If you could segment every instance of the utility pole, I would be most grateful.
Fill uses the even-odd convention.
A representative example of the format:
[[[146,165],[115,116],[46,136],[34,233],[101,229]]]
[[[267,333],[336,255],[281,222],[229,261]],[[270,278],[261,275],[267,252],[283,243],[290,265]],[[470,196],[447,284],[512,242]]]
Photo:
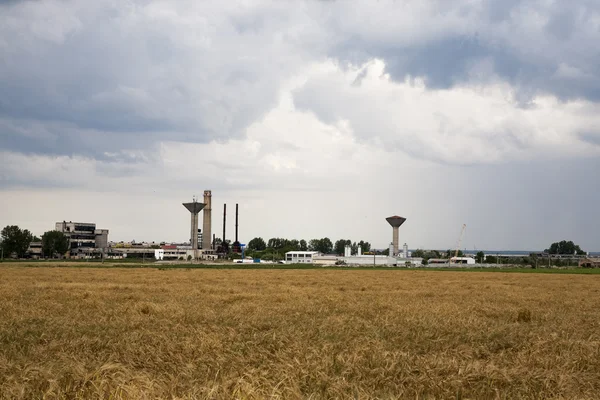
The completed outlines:
[[[375,249],[373,249],[374,261],[374,268],[376,265],[376,253]]]

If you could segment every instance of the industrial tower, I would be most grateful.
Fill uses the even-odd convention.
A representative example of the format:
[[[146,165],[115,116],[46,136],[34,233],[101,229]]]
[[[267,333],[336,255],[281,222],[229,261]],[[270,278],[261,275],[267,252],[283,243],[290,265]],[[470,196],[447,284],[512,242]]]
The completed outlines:
[[[187,210],[190,211],[191,217],[191,224],[190,241],[193,253],[193,258],[195,259],[197,258],[198,244],[198,213],[205,207],[205,203],[198,203],[196,198],[194,197],[192,202],[188,203],[183,203]]]
[[[399,228],[407,219],[399,216],[393,216],[386,219],[389,224],[393,227],[393,254],[390,254],[390,256],[397,256],[399,248]]]
[[[212,248],[211,239],[211,225],[212,197],[211,190],[204,190],[204,201],[205,205],[203,213],[203,224],[202,247],[203,250],[209,250]]]

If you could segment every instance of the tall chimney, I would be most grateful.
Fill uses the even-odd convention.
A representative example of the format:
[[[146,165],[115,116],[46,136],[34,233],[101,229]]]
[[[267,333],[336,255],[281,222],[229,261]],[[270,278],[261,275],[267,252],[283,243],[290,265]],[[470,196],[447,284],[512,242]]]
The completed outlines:
[[[205,206],[203,214],[203,232],[202,249],[207,250],[211,249],[211,225],[212,197],[211,190],[204,190],[204,200]]]
[[[226,236],[226,204],[224,204],[223,219],[223,236],[222,240],[224,244],[226,240],[225,234]]]
[[[399,243],[398,237],[399,235],[399,228],[406,220],[407,219],[399,216],[393,216],[391,217],[386,218],[387,222],[393,227],[393,254],[390,256],[394,256],[398,255]]]
[[[213,232],[212,244],[212,248],[214,249],[215,237],[216,236]]]
[[[235,226],[235,242],[238,242],[238,205],[236,202],[236,209]]]

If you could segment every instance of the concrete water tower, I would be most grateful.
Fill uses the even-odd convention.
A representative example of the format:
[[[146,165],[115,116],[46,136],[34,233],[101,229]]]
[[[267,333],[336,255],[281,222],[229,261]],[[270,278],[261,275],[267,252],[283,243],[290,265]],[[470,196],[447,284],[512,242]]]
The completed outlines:
[[[193,255],[194,260],[197,258],[198,244],[198,213],[205,207],[205,203],[198,203],[195,197],[194,197],[192,202],[188,203],[181,203],[190,211],[191,217],[191,223],[190,242],[192,247]]]
[[[393,216],[391,217],[386,218],[387,222],[393,227],[393,252],[392,256],[396,256],[398,254],[399,244],[399,228],[406,220],[407,219],[399,216]]]

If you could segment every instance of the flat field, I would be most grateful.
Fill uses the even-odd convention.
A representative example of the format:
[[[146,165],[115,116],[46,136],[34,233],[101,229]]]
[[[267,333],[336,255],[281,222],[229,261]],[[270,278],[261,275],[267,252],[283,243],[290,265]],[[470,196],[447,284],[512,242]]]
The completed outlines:
[[[597,398],[600,391],[600,276],[504,273],[417,271],[316,270],[114,269],[0,266],[0,399],[60,398],[122,398],[139,399],[172,398],[258,399],[267,398],[384,398],[487,398]]]

